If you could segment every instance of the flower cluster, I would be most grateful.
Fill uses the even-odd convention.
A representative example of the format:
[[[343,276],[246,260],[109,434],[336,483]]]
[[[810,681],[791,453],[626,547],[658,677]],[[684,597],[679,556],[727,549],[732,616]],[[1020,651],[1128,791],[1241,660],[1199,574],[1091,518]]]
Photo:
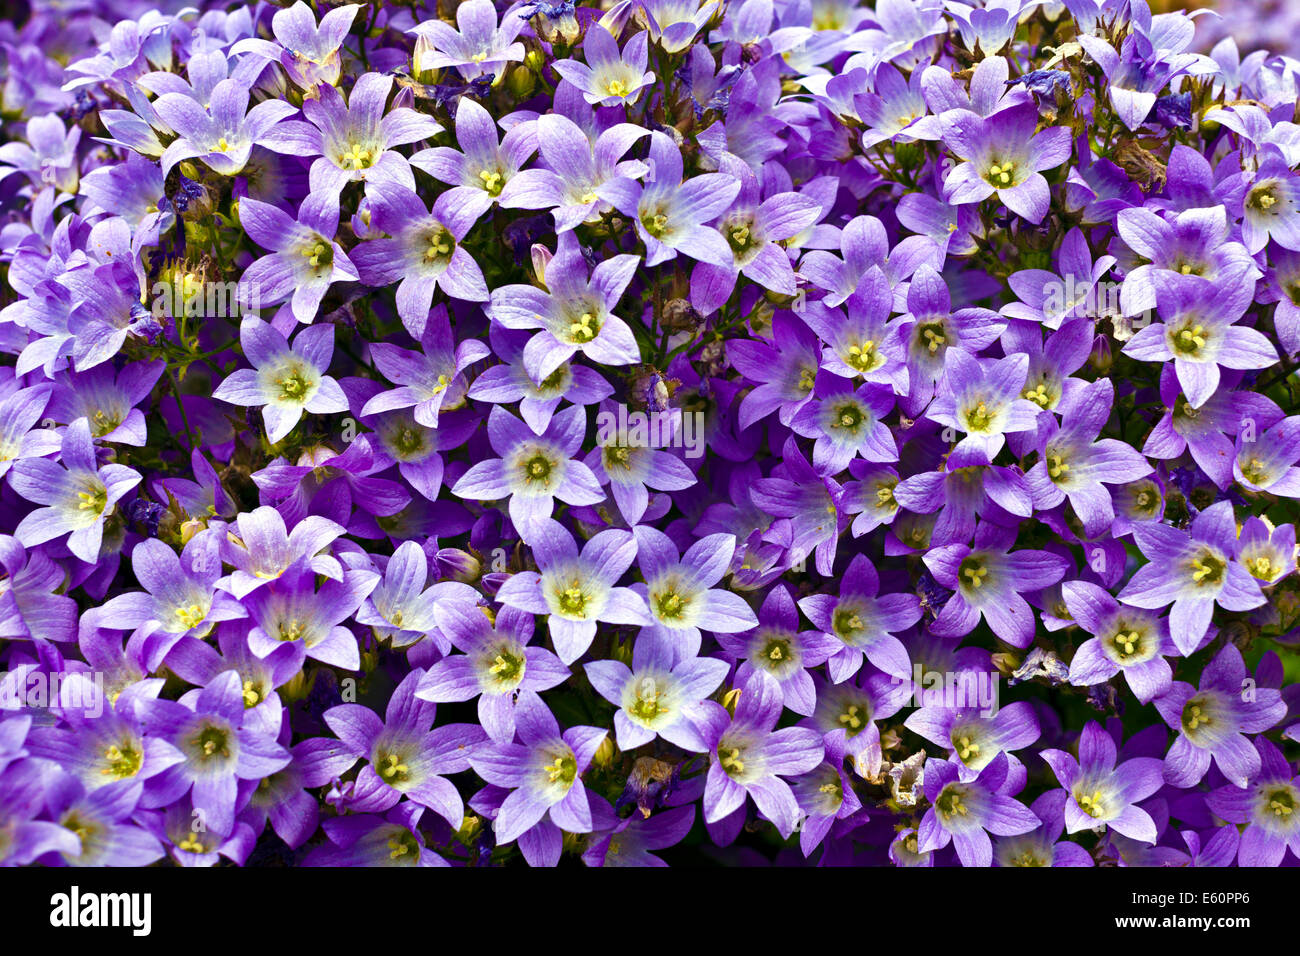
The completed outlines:
[[[0,865],[554,865],[567,855],[591,866],[761,861],[914,866],[1273,865],[1300,863],[1300,580],[1295,526],[1300,516],[1300,59],[1238,47],[1211,15],[1153,10],[1145,0],[619,0],[615,2],[169,3],[164,0],[33,3],[20,22],[0,23],[0,695]]]

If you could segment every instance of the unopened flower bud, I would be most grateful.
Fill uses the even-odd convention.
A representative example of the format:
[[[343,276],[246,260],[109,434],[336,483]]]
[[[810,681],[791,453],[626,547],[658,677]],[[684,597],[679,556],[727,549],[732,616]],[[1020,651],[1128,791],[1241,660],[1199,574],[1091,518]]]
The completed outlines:
[[[180,540],[182,545],[188,544],[199,532],[206,529],[208,523],[203,519],[190,519],[181,524],[180,531]]]
[[[552,250],[540,243],[534,243],[531,248],[531,257],[534,274],[537,282],[542,289],[546,290],[545,274],[546,268],[553,256]]]
[[[464,818],[460,828],[456,833],[456,837],[462,844],[469,845],[481,831],[483,827],[483,822],[481,818],[475,815],[467,814]]]
[[[432,41],[424,34],[417,36],[412,57],[413,67],[413,78],[419,83],[425,85],[433,85],[437,83],[441,73],[441,69],[428,67],[424,65],[436,52]]]
[[[290,702],[302,699],[306,696],[308,685],[306,674],[303,670],[298,670],[288,681],[279,688],[278,692],[282,700]]]
[[[515,66],[508,72],[507,85],[512,95],[522,100],[529,98],[536,87],[536,73],[522,66]]]
[[[499,589],[511,575],[509,572],[490,572],[483,575],[480,584],[485,592],[491,595],[495,595]]]
[[[1114,360],[1108,337],[1103,335],[1099,335],[1095,337],[1089,357],[1089,364],[1099,373],[1104,375],[1112,368]]]
[[[481,573],[482,565],[478,558],[464,550],[456,548],[442,548],[435,553],[434,560],[442,578],[467,583],[477,581]]]
[[[1010,653],[996,653],[991,656],[991,662],[997,671],[1004,676],[1009,676],[1015,672],[1020,665],[1020,661],[1017,655]]]
[[[732,688],[725,693],[721,701],[723,706],[733,718],[742,692],[742,688]]]

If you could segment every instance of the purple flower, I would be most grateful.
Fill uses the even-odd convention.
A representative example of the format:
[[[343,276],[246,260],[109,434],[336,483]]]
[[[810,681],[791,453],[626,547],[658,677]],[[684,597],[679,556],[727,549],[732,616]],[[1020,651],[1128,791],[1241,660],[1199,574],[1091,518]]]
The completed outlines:
[[[46,795],[47,804],[54,821],[80,838],[80,853],[60,851],[63,861],[72,866],[147,866],[163,857],[164,851],[161,842],[146,830],[136,825],[131,818],[137,807],[143,786],[137,781],[117,781],[88,792],[76,778],[64,775],[53,783]]]
[[[620,53],[616,40],[604,26],[598,23],[588,28],[583,38],[583,51],[587,64],[571,59],[554,60],[551,65],[559,75],[582,91],[587,102],[593,105],[634,105],[639,98],[641,91],[655,82],[655,74],[646,70],[648,59],[648,33],[644,31],[636,32]]]
[[[546,265],[542,277],[545,289],[524,285],[507,285],[492,291],[488,312],[493,321],[511,329],[540,329],[527,343],[523,353],[523,366],[536,384],[542,385],[577,353],[605,365],[630,365],[641,361],[640,351],[630,326],[613,312],[635,273],[640,260],[634,255],[618,255],[600,261],[590,273],[574,232],[560,234],[556,253]]]
[[[256,626],[249,633],[249,643],[255,654],[265,657],[286,643],[300,643],[307,657],[347,670],[359,670],[360,658],[355,635],[341,623],[353,616],[365,598],[378,584],[380,575],[368,570],[352,570],[344,572],[341,580],[327,579],[317,590],[314,575],[307,562],[299,562],[267,586],[253,590],[243,602]]]
[[[298,323],[311,324],[331,283],[359,280],[357,269],[334,238],[338,225],[339,207],[336,199],[324,193],[313,193],[303,201],[296,221],[277,207],[247,197],[239,203],[241,225],[250,237],[271,253],[257,260],[244,271],[241,287],[244,297],[259,307],[291,300],[291,316]],[[283,326],[277,317],[277,327]]]
[[[639,9],[645,16],[646,31],[651,39],[668,53],[680,53],[690,45],[700,30],[716,16],[719,6],[717,0],[645,0],[639,4]],[[616,4],[617,9],[628,10],[630,5]],[[616,10],[611,10],[609,16],[611,20],[615,18]]]
[[[1233,611],[1246,611],[1266,603],[1258,583],[1235,559],[1239,546],[1232,502],[1221,501],[1195,516],[1188,533],[1156,522],[1135,525],[1133,537],[1149,562],[1140,568],[1118,596],[1119,600],[1138,607],[1158,610],[1172,604],[1169,621],[1172,639],[1182,654],[1189,655],[1199,648],[1208,633],[1215,604]]]
[[[598,417],[597,446],[586,457],[585,462],[601,484],[610,486],[610,493],[625,521],[633,526],[644,517],[649,503],[648,487],[660,491],[677,491],[694,485],[697,480],[690,468],[672,453],[651,446],[649,438],[625,421],[620,426],[618,410],[627,408],[603,402]],[[661,414],[668,422],[663,431],[681,429],[680,411],[675,409]],[[674,411],[679,412],[676,418],[671,417]]]
[[[1147,703],[1166,692],[1172,679],[1172,670],[1164,655],[1176,655],[1177,649],[1169,635],[1167,620],[1147,610],[1121,603],[1098,585],[1085,581],[1069,581],[1062,586],[1063,599],[1073,621],[1094,636],[1078,645],[1068,667],[1070,684],[1086,687],[1105,682],[1122,672],[1129,687],[1142,703]]]
[[[817,573],[831,575],[838,539],[848,522],[841,512],[843,494],[841,488],[831,477],[816,472],[799,450],[792,435],[783,446],[781,463],[774,469],[771,477],[755,480],[749,490],[749,498],[761,513],[790,520],[790,536],[788,544],[788,561],[794,565],[813,553]]]
[[[950,291],[941,275],[926,262],[917,268],[907,292],[907,315],[895,326],[899,340],[905,348],[910,388],[901,401],[904,412],[914,416],[922,412],[935,394],[935,386],[945,372],[947,352],[954,347],[976,354],[996,340],[1007,327],[1006,320],[996,313],[978,307],[952,311]]]
[[[356,763],[356,757],[337,741],[330,738],[309,738],[290,748],[292,762],[284,769],[263,779],[253,793],[248,806],[240,816],[259,834],[269,821],[275,833],[291,848],[299,847],[315,834],[321,821],[316,795],[307,790],[324,786],[351,768]],[[282,727],[280,743],[288,745],[291,729],[287,720]]]
[[[43,760],[27,758],[14,761],[0,772],[0,825],[7,836],[0,850],[0,865],[19,866],[29,864],[44,854],[54,852],[76,857],[81,851],[81,842],[76,833],[54,822],[35,819],[44,810],[46,788],[52,765]]]
[[[423,20],[413,31],[425,45],[417,51],[415,69],[419,71],[455,67],[464,79],[470,80],[485,74],[501,74],[507,63],[524,60],[525,46],[515,39],[526,23],[520,17],[507,14],[498,22],[497,10],[491,0],[467,0],[456,7],[456,21],[459,32],[449,24],[438,19]]]
[[[232,176],[242,171],[248,162],[254,145],[260,144],[274,149],[280,146],[274,127],[296,112],[292,105],[280,99],[264,100],[249,110],[250,87],[239,79],[232,77],[220,81],[211,92],[207,108],[192,96],[179,92],[166,92],[152,103],[157,115],[178,135],[161,155],[161,170],[164,177],[182,160],[198,157],[213,171],[223,176]]]
[[[790,425],[794,417],[812,398],[820,364],[817,335],[797,319],[779,316],[773,321],[771,342],[740,340],[729,344],[728,357],[737,371],[758,385],[745,396],[739,411],[738,424],[742,430],[776,410],[782,424]]]
[[[598,372],[583,365],[563,364],[540,385],[534,382],[523,364],[524,347],[531,336],[494,324],[489,331],[489,339],[494,354],[506,364],[489,367],[477,376],[467,392],[467,397],[497,404],[519,403],[519,414],[536,434],[544,433],[562,399],[576,405],[592,405],[609,397],[614,390]]]
[[[589,866],[612,867],[663,867],[668,865],[648,851],[664,849],[680,843],[691,829],[695,819],[694,806],[684,806],[647,816],[635,814],[621,821],[608,833],[594,834],[582,858]]]
[[[880,268],[891,283],[902,281],[925,265],[937,270],[943,266],[943,248],[927,236],[912,236],[904,239],[891,249],[888,233],[878,218],[864,215],[853,217],[840,232],[838,245],[843,255],[842,259],[821,248],[810,250],[800,263],[799,272],[817,288],[824,291],[823,304],[832,307],[842,304],[861,287],[862,280],[875,267]]]
[[[1040,408],[1022,397],[1028,372],[1028,355],[1017,354],[983,363],[961,348],[949,348],[945,354],[945,369],[940,392],[926,412],[927,417],[940,424],[966,433],[953,450],[949,459],[949,465],[990,464],[1003,446],[1005,434],[1027,431],[1035,427]]]
[[[732,253],[732,261],[723,265],[702,261],[696,265],[691,277],[691,303],[703,313],[713,312],[725,303],[734,290],[737,279],[740,274],[776,294],[793,295],[798,291],[789,253],[781,243],[797,236],[822,216],[821,204],[815,199],[792,190],[773,192],[763,199],[760,183],[748,166],[731,160],[724,169],[741,180],[741,189],[732,207],[716,224]]]
[[[88,792],[118,781],[146,782],[168,768],[185,761],[184,754],[162,737],[145,733],[138,706],[156,697],[161,688],[158,678],[133,682],[119,693],[115,701],[104,699],[94,681],[87,675],[77,687],[65,679],[60,691],[61,700],[71,700],[75,693],[80,696],[82,706],[63,708],[61,726],[35,727],[27,740],[31,755],[56,762],[67,773],[80,780]],[[84,642],[87,657],[99,667],[105,664],[94,651],[94,642]],[[109,693],[107,681],[103,692]]]
[[[587,418],[585,407],[575,406],[556,414],[543,434],[538,436],[525,424],[498,405],[493,407],[488,419],[488,434],[492,449],[502,457],[476,462],[453,486],[452,493],[460,497],[491,501],[508,498],[511,519],[526,542],[538,534],[552,514],[556,497],[570,505],[591,505],[603,501],[605,496],[590,469],[572,457],[581,446]]]
[[[478,699],[478,719],[489,736],[497,742],[510,743],[515,735],[515,697],[517,690],[540,692],[561,684],[571,672],[552,652],[543,648],[526,646],[534,631],[534,615],[507,605],[497,612],[493,621],[481,607],[449,602],[434,605],[434,615],[442,634],[464,654],[447,656],[430,667],[420,681],[416,694],[419,699],[442,703]]]
[[[836,638],[841,644],[828,660],[828,671],[834,683],[841,683],[859,672],[864,655],[876,667],[885,673],[905,678],[911,676],[911,664],[906,648],[894,635],[904,631],[920,620],[922,613],[917,595],[907,593],[879,594],[880,580],[875,567],[865,554],[853,556],[834,594],[815,594],[799,599],[799,607],[814,625],[825,635]]]
[[[1016,701],[987,715],[975,707],[949,707],[929,705],[918,708],[904,722],[904,727],[949,751],[949,759],[960,763],[963,778],[972,779],[1002,753],[1014,768],[1019,762],[1010,753],[1031,745],[1039,739],[1040,725],[1029,702]]]
[[[762,670],[775,679],[782,692],[784,707],[805,716],[812,715],[816,705],[816,691],[808,669],[819,666],[841,648],[840,641],[819,631],[799,631],[799,613],[785,585],[778,584],[769,591],[760,609],[758,628],[736,635],[720,634],[717,639],[728,654],[740,661],[736,676],[738,683],[745,683],[753,672]]]
[[[686,658],[674,664],[670,647],[661,642],[640,638],[634,646],[631,667],[617,660],[593,661],[584,666],[588,678],[601,696],[619,708],[613,716],[619,750],[630,751],[660,737],[688,751],[701,752],[708,748],[700,739],[694,722],[701,714],[701,702],[719,686],[730,670],[726,662],[712,658]]]
[[[223,560],[236,569],[221,584],[241,601],[252,591],[276,579],[291,567],[304,562],[316,573],[337,580],[342,578],[343,568],[335,558],[325,553],[333,541],[345,532],[337,523],[319,516],[306,516],[289,531],[283,517],[275,508],[263,506],[237,515],[235,520],[236,532],[227,532]]]
[[[436,628],[435,609],[463,605],[475,607],[479,593],[468,585],[454,581],[439,581],[426,589],[429,560],[423,548],[416,541],[406,541],[397,547],[385,565],[383,578],[363,601],[355,616],[357,623],[370,626],[378,638],[388,640],[392,648],[407,647],[427,637],[435,642],[443,654],[450,650],[450,641]]]
[[[948,111],[941,117],[944,144],[964,161],[953,169],[944,180],[944,199],[955,205],[982,201],[994,195],[1012,212],[1034,223],[1041,222],[1049,210],[1050,191],[1041,171],[1059,166],[1068,160],[1071,152],[1071,135],[1068,127],[1054,126],[1037,132],[1038,112],[1036,104],[1031,102],[1010,106],[986,118],[965,110]]]
[[[1039,462],[1025,475],[1036,507],[1042,509],[1054,508],[1066,497],[1083,525],[1085,535],[1096,536],[1113,523],[1115,515],[1110,492],[1102,483],[1117,485],[1135,481],[1153,470],[1144,457],[1124,442],[1114,439],[1096,440],[1111,414],[1114,388],[1109,379],[1102,379],[1072,391],[1058,409],[1060,425],[1052,418],[1038,430]]]
[[[1173,362],[1178,381],[1192,409],[1199,408],[1213,395],[1220,382],[1220,366],[1231,369],[1263,369],[1277,362],[1278,356],[1272,344],[1259,330],[1234,324],[1249,305],[1253,292],[1253,284],[1227,279],[1213,284],[1197,280],[1194,284],[1173,276],[1159,275],[1153,279],[1163,322],[1148,325],[1138,331],[1124,349],[1125,354],[1144,361]]]
[[[154,807],[169,806],[189,792],[198,819],[217,833],[228,834],[233,830],[240,797],[238,780],[259,780],[288,765],[291,754],[275,741],[278,726],[269,734],[263,724],[247,719],[242,682],[233,669],[213,679],[206,687],[189,691],[178,701],[159,699],[138,702],[139,714],[148,734],[162,737],[181,753],[185,761],[170,766],[146,782],[145,805]]]
[[[366,706],[346,703],[325,711],[324,720],[352,755],[367,762],[358,774],[347,804],[349,810],[362,813],[388,811],[404,797],[430,809],[444,818],[453,829],[461,827],[465,806],[455,786],[443,776],[468,769],[475,747],[486,738],[483,729],[473,724],[446,724],[434,729],[436,705],[416,698],[416,689],[425,672],[417,666],[406,675],[389,698],[384,721]]]
[[[1008,552],[1014,533],[985,522],[977,529],[973,547],[957,544],[934,548],[924,555],[924,562],[940,584],[955,591],[930,627],[937,636],[959,636],[970,633],[983,617],[998,637],[1021,649],[1032,643],[1035,628],[1033,611],[1020,594],[1050,586],[1063,578],[1069,568],[1068,560],[1052,552],[1029,550]]]
[[[730,207],[742,187],[740,181],[724,173],[707,173],[683,180],[684,168],[680,150],[666,134],[655,131],[651,135],[645,186],[628,178],[614,178],[606,181],[597,191],[599,198],[609,201],[621,212],[635,221],[636,230],[647,250],[646,266],[654,266],[673,259],[680,253],[698,261],[728,267],[734,260],[732,249],[717,230],[705,225]]]
[[[796,433],[815,439],[813,465],[820,474],[835,475],[842,471],[858,457],[873,463],[898,461],[897,447],[890,431],[881,419],[894,407],[894,395],[888,387],[866,383],[854,390],[849,380],[823,373],[818,379],[817,394],[819,400],[803,406],[789,424]]]
[[[1015,272],[1007,280],[1021,302],[1004,306],[1002,313],[1010,317],[1042,322],[1050,329],[1059,329],[1071,319],[1094,317],[1107,305],[1103,297],[1102,278],[1116,262],[1113,256],[1100,256],[1095,263],[1084,232],[1076,227],[1066,234],[1058,251],[1060,275],[1041,269],[1026,269]]]
[[[938,511],[930,536],[930,546],[938,546],[969,541],[975,532],[977,517],[1000,524],[1007,524],[1015,518],[1031,516],[1033,511],[1030,489],[1024,475],[1018,468],[980,465],[966,465],[945,471],[922,471],[890,486],[878,478],[873,489],[875,500],[866,499],[865,505],[879,513],[901,506],[919,515],[928,515]],[[859,534],[859,517],[854,524],[855,536]]]
[[[1142,450],[1144,455],[1163,460],[1174,460],[1187,451],[1201,470],[1220,488],[1226,488],[1233,479],[1234,444],[1223,433],[1242,434],[1245,421],[1251,420],[1266,428],[1282,417],[1281,411],[1266,397],[1251,393],[1231,391],[1222,387],[1195,409],[1181,392],[1177,374],[1173,365],[1167,363],[1160,373],[1160,398],[1166,410],[1148,436]]]
[[[403,105],[386,111],[385,104],[392,85],[392,76],[367,72],[357,79],[346,104],[337,88],[330,85],[320,86],[318,98],[306,99],[302,112],[316,129],[300,124],[294,127],[300,142],[293,152],[299,155],[319,155],[310,168],[309,180],[311,192],[337,197],[348,182],[361,182],[378,187],[391,186],[413,191],[415,184],[409,162],[393,148],[433,137],[443,129],[432,117]]]
[[[728,571],[735,551],[735,537],[727,534],[712,534],[695,541],[682,556],[672,540],[665,533],[646,525],[638,525],[634,530],[636,541],[636,558],[645,583],[633,584],[633,589],[645,600],[651,620],[641,634],[640,640],[660,643],[670,648],[673,661],[691,660],[699,654],[702,629],[718,633],[736,633],[755,627],[759,620],[740,596],[715,586]]]
[[[17,171],[23,173],[35,186],[51,185],[67,193],[76,193],[79,181],[79,170],[76,157],[82,131],[77,124],[68,129],[58,115],[52,114],[30,118],[25,125],[25,141],[11,141],[0,145],[0,182]]]
[[[1238,433],[1233,464],[1233,475],[1238,484],[1252,491],[1265,491],[1275,496],[1293,498],[1300,497],[1300,468],[1295,467],[1300,458],[1300,417],[1291,416],[1273,425],[1261,435],[1254,434],[1252,430],[1243,429]]]
[[[1250,292],[1248,280],[1259,274],[1244,245],[1228,240],[1231,227],[1224,206],[1184,210],[1168,220],[1151,210],[1143,208],[1127,208],[1119,211],[1115,221],[1118,235],[1139,259],[1131,264],[1120,262],[1125,271],[1120,301],[1124,315],[1135,315],[1156,308],[1160,291],[1155,279],[1163,275],[1168,285],[1193,291],[1181,295],[1171,292],[1169,305],[1160,302],[1162,314],[1180,312],[1179,305],[1195,303],[1207,305],[1214,300],[1232,306],[1230,322],[1240,316],[1246,306],[1240,300],[1243,291]]]
[[[1088,31],[1080,31],[1079,42],[1085,51],[1104,70],[1109,102],[1128,130],[1136,131],[1142,126],[1157,103],[1158,93],[1175,77],[1185,72],[1201,58],[1193,55],[1150,58],[1155,44],[1135,30],[1124,37],[1118,52],[1104,40]]]
[[[1157,826],[1150,814],[1135,804],[1152,795],[1164,785],[1161,760],[1149,757],[1136,757],[1118,764],[1116,741],[1095,721],[1090,721],[1083,729],[1078,745],[1078,760],[1062,750],[1046,749],[1041,754],[1068,795],[1063,809],[1067,833],[1073,833],[1105,826],[1129,838],[1154,844],[1158,837]]]
[[[872,266],[847,301],[847,316],[837,308],[828,307],[825,300],[806,303],[800,319],[825,343],[821,368],[839,377],[889,385],[897,395],[908,392],[908,376],[903,350],[892,327],[887,322],[892,309],[893,296],[888,279],[878,266]]]
[[[172,548],[156,539],[141,541],[132,552],[132,568],[136,579],[146,590],[120,594],[83,618],[98,626],[118,630],[140,629],[139,636],[144,638],[143,649],[151,671],[155,669],[174,645],[185,636],[206,637],[216,622],[246,617],[246,611],[232,595],[216,590],[215,585],[222,572],[219,531],[207,530],[197,534],[187,544],[179,557]]]
[[[341,72],[340,49],[361,4],[347,4],[331,10],[322,17],[318,26],[310,7],[301,0],[297,0],[290,8],[277,10],[273,17],[271,27],[277,43],[250,37],[242,39],[231,48],[231,54],[251,53],[277,63],[283,67],[290,79],[302,89],[309,90],[321,85],[332,85],[338,82]]]
[[[515,186],[502,205],[507,208],[552,209],[557,233],[567,232],[579,224],[595,219],[614,207],[600,195],[602,187],[611,180],[622,179],[630,181],[646,174],[649,168],[643,161],[620,159],[639,140],[650,131],[632,123],[618,123],[604,129],[591,128],[592,136],[563,112],[543,114],[537,121],[537,145],[544,166],[522,170],[514,179]],[[572,84],[561,82],[556,97],[557,108],[564,106],[566,90],[581,98]]]
[[[412,352],[387,343],[377,342],[370,346],[371,358],[380,372],[399,387],[379,392],[362,406],[361,415],[368,415],[414,407],[413,421],[428,428],[437,428],[441,409],[455,409],[463,405],[468,387],[464,373],[467,368],[490,354],[486,344],[474,339],[456,342],[446,308],[441,305],[431,312],[426,306],[415,313],[424,324],[420,336],[421,353]]]
[[[229,827],[217,827],[211,817],[186,794],[182,796],[163,810],[154,812],[142,811],[136,815],[146,829],[162,842],[173,862],[180,867],[209,867],[217,865],[223,856],[236,865],[242,865],[253,851],[257,836],[250,825],[237,819]],[[147,792],[144,801],[150,799]]]
[[[962,779],[963,765],[958,762],[932,759],[925,763],[924,793],[931,805],[922,820],[918,832],[918,853],[932,852],[953,843],[962,865],[975,867],[991,865],[993,848],[989,835],[1010,836],[1034,831],[1041,823],[1036,815],[1013,798],[1016,781],[1005,753],[1001,753],[973,779]]]
[[[473,204],[475,221],[498,203],[509,209],[515,199],[527,194],[528,178],[515,182],[520,168],[538,147],[538,123],[529,119],[510,127],[500,140],[491,114],[472,99],[463,97],[457,100],[455,115],[455,131],[460,150],[442,146],[422,150],[411,157],[410,165],[453,187],[451,192]]]
[[[782,693],[776,681],[766,673],[755,671],[741,689],[733,717],[721,705],[710,703],[698,722],[699,734],[711,755],[704,796],[705,822],[716,823],[742,809],[747,796],[752,797],[760,812],[775,825],[782,837],[788,839],[802,813],[789,783],[781,777],[804,774],[822,762],[824,751],[820,735],[805,726],[774,729],[782,711]]]
[[[1280,249],[1271,258],[1271,266],[1266,276],[1267,285],[1257,291],[1260,301],[1267,303],[1276,302],[1273,318],[1278,340],[1288,357],[1293,356],[1300,350],[1300,254]]]
[[[1164,760],[1164,779],[1174,787],[1194,787],[1204,778],[1213,756],[1215,765],[1234,787],[1244,789],[1262,768],[1261,754],[1244,735],[1263,732],[1275,726],[1286,714],[1286,706],[1276,689],[1269,687],[1249,688],[1247,671],[1240,652],[1232,643],[1226,643],[1201,673],[1199,687],[1180,681],[1174,681],[1168,692],[1156,699],[1155,706],[1166,723],[1178,733]]]
[[[408,801],[399,804],[382,816],[371,814],[355,814],[325,820],[321,826],[330,842],[314,848],[303,861],[303,866],[356,867],[394,866],[445,867],[450,865],[438,854],[426,846],[418,824],[425,808],[417,803]]]
[[[334,326],[320,325],[303,329],[296,335],[292,348],[281,331],[251,315],[241,322],[240,335],[244,356],[255,367],[232,372],[218,387],[213,397],[236,405],[261,407],[269,442],[278,443],[289,434],[305,412],[320,414],[346,412],[348,408],[346,397],[335,380],[325,373],[332,359]]]
[[[30,640],[37,637],[43,640],[58,642],[72,641],[77,637],[79,612],[75,600],[59,592],[64,588],[65,574],[62,566],[38,547],[28,552],[14,536],[0,535],[0,565],[6,577],[6,593],[0,596],[0,636],[8,640]]]
[[[119,374],[106,364],[80,373],[65,371],[59,378],[50,396],[49,413],[56,420],[70,422],[83,417],[91,422],[93,438],[107,442],[143,447],[147,441],[145,414],[136,406],[147,398],[165,369],[164,362],[154,361],[128,364]],[[20,429],[25,422],[34,423],[39,416],[30,406],[12,418],[4,414],[4,406],[0,404],[0,421]],[[42,434],[23,435],[15,456],[25,457],[22,446],[40,446]],[[0,469],[5,468],[5,463],[0,461]]]
[[[88,420],[82,417],[69,425],[63,435],[60,465],[45,458],[25,458],[14,463],[9,474],[9,484],[22,497],[41,506],[27,514],[14,530],[14,537],[27,549],[67,534],[67,548],[80,560],[90,563],[98,562],[106,520],[115,513],[117,502],[141,481],[141,474],[119,463],[99,466]]]
[[[611,529],[595,534],[579,551],[573,537],[557,522],[543,518],[531,543],[541,572],[524,571],[513,575],[502,584],[495,597],[502,603],[533,614],[548,615],[548,630],[561,662],[572,665],[589,647],[597,632],[597,622],[631,625],[651,624],[643,597],[630,588],[614,586],[637,557],[637,542],[629,532]]]
[[[977,63],[969,80],[969,91],[946,67],[928,66],[923,70],[921,87],[925,102],[934,113],[942,114],[952,109],[964,109],[982,116],[988,116],[1028,98],[1021,90],[1006,90],[1007,86],[1022,82],[1031,89],[1050,92],[1050,87],[1044,89],[1044,83],[1058,77],[1068,79],[1068,75],[1060,71],[1037,71],[1009,81],[1010,67],[1007,58],[996,56],[986,56]]]
[[[488,291],[479,265],[461,243],[477,218],[474,200],[462,193],[445,192],[436,199],[431,213],[412,187],[391,184],[377,187],[372,226],[391,237],[370,240],[357,246],[352,253],[367,285],[382,287],[401,279],[397,292],[398,312],[411,334],[420,337],[435,292],[439,287],[448,295],[471,302],[487,302]]]
[[[1092,858],[1084,848],[1075,843],[1060,839],[1065,828],[1064,805],[1069,796],[1064,789],[1047,791],[1032,803],[1031,809],[1042,823],[1041,827],[1024,834],[1001,837],[995,843],[994,862],[1001,867],[1039,867],[1043,866],[1086,867],[1095,865]]]
[[[15,390],[0,401],[0,479],[6,475],[16,461],[29,458],[41,458],[59,451],[62,439],[55,430],[48,428],[34,429],[35,425],[42,420],[42,416],[51,397],[51,390],[47,385]],[[61,420],[71,421],[84,416],[67,414]],[[141,427],[143,426],[143,415],[133,408]]]
[[[1291,170],[1286,160],[1274,153],[1266,157],[1256,172],[1252,185],[1242,198],[1242,237],[1248,252],[1253,255],[1263,250],[1269,239],[1288,250],[1300,250],[1300,209],[1296,206],[1300,197],[1300,181]]]
[[[1271,586],[1296,570],[1296,530],[1294,525],[1288,524],[1272,527],[1259,517],[1251,516],[1243,522],[1240,533],[1237,560],[1264,586]]]
[[[1207,795],[1207,803],[1215,815],[1233,824],[1245,824],[1237,858],[1239,866],[1274,867],[1281,865],[1288,847],[1294,857],[1300,858],[1300,816],[1296,813],[1300,802],[1300,777],[1294,776],[1290,766],[1277,746],[1261,736],[1253,739],[1261,766],[1244,789],[1233,786],[1220,787]]]
[[[575,726],[563,732],[548,708],[534,691],[521,691],[515,709],[519,743],[484,742],[469,757],[474,771],[491,785],[510,789],[494,821],[493,830],[498,845],[518,841],[529,860],[549,860],[552,866],[560,854],[561,830],[573,833],[589,833],[593,828],[591,806],[588,792],[581,778],[608,732],[597,727]]]
[[[355,508],[368,515],[386,517],[398,513],[411,502],[411,496],[400,482],[370,476],[384,464],[377,466],[366,435],[358,435],[341,454],[336,454],[327,446],[317,446],[304,453],[294,465],[278,458],[254,475],[254,481],[267,499],[277,501],[276,507],[289,522],[299,522],[312,510],[337,523],[349,522]]]

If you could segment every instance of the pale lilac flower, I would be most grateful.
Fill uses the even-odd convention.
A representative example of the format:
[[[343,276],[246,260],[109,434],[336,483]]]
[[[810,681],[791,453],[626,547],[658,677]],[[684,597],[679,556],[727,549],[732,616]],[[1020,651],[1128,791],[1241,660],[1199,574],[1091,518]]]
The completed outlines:
[[[115,513],[117,502],[141,482],[141,475],[131,468],[117,464],[99,466],[88,420],[82,417],[69,425],[63,435],[60,464],[45,458],[26,458],[14,463],[9,474],[9,484],[22,497],[41,506],[27,514],[16,527],[13,535],[27,549],[65,535],[67,548],[80,560],[91,563],[99,561],[106,520]]]
[[[323,414],[346,412],[348,408],[346,397],[334,379],[325,374],[332,359],[334,328],[325,324],[300,330],[291,346],[286,338],[272,326],[255,317],[246,317],[241,324],[241,343],[245,357],[255,368],[236,370],[223,381],[214,394],[214,398],[241,406],[262,407],[268,439],[272,444],[279,442],[291,432],[304,413]]]

